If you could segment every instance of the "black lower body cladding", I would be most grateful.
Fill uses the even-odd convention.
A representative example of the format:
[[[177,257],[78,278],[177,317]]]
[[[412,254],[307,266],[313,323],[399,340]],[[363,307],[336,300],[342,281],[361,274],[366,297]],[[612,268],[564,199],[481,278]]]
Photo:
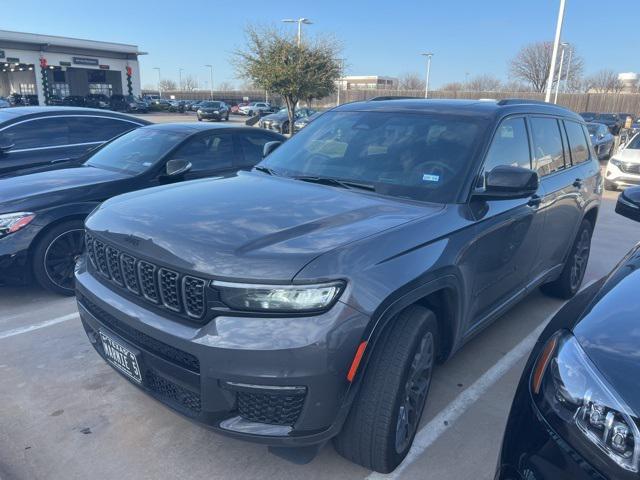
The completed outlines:
[[[222,433],[252,441],[277,446],[302,446],[320,443],[335,435],[340,430],[348,409],[347,393],[350,385],[346,377],[368,318],[350,307],[339,302],[328,312],[312,317],[278,318],[218,317],[203,324],[192,323],[181,317],[153,311],[144,300],[113,289],[110,283],[87,271],[85,263],[81,263],[76,273],[77,297],[81,320],[90,341],[100,355],[107,360],[101,334],[106,334],[136,356],[141,381],[122,375],[158,400],[177,411]]]

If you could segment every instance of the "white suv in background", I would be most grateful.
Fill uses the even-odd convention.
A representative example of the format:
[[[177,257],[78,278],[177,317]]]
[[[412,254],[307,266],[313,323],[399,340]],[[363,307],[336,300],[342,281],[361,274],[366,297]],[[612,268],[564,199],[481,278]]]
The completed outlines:
[[[621,186],[640,185],[640,132],[632,137],[630,141],[613,155],[607,165],[604,185],[606,190],[616,190]]]
[[[271,109],[270,104],[266,102],[252,102],[247,105],[239,107],[238,111],[243,115],[253,116],[254,115],[261,111],[266,111]]]

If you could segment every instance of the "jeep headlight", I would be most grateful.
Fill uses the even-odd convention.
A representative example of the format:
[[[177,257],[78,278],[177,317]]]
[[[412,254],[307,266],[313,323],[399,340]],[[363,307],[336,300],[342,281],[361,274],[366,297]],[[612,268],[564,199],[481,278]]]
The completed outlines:
[[[320,284],[298,285],[267,285],[245,284],[217,281],[212,281],[212,287],[217,289],[220,293],[220,297],[223,303],[233,310],[282,313],[299,313],[325,310],[332,306],[338,298],[344,287],[343,282],[333,282]]]
[[[535,402],[543,416],[561,437],[586,458],[598,459],[602,462],[608,460],[629,472],[638,472],[640,457],[640,434],[638,417],[599,372],[570,332],[562,331],[555,334],[547,343],[536,363],[531,380],[531,391]]]
[[[35,218],[35,214],[30,212],[15,212],[17,213],[0,214],[0,239],[23,228],[31,222]]]

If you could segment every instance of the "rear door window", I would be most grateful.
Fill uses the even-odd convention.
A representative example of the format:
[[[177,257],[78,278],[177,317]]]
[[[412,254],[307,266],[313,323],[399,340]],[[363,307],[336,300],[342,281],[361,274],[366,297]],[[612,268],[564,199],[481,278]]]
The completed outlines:
[[[70,127],[69,136],[70,134],[70,143],[74,144],[81,143],[105,142],[121,134],[140,126],[131,122],[111,118],[86,116],[80,117],[69,117],[68,120]]]
[[[548,175],[565,169],[565,162],[563,144],[560,127],[557,119],[553,118],[539,117],[532,117],[530,120],[532,132],[532,138],[534,150],[534,167],[538,172],[540,176]]]
[[[575,122],[569,121],[565,121],[564,123],[568,139],[572,163],[574,165],[587,161],[589,158],[589,150],[587,140],[585,136],[584,131],[581,125]]]
[[[61,146],[69,144],[69,125],[65,118],[52,117],[26,121],[10,127],[0,132],[0,145],[8,146],[13,145],[12,151],[25,149],[54,147]]]

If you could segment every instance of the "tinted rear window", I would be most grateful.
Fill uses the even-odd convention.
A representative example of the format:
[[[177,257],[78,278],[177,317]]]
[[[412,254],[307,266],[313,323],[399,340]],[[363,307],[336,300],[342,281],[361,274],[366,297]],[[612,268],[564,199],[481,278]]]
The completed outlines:
[[[575,165],[583,162],[589,159],[589,150],[586,137],[585,136],[584,131],[581,125],[575,122],[569,121],[564,122],[567,134],[572,163]]]
[[[558,122],[555,118],[531,117],[532,136],[535,158],[535,168],[538,172],[540,176],[550,174],[565,168],[564,152],[562,138]]]

